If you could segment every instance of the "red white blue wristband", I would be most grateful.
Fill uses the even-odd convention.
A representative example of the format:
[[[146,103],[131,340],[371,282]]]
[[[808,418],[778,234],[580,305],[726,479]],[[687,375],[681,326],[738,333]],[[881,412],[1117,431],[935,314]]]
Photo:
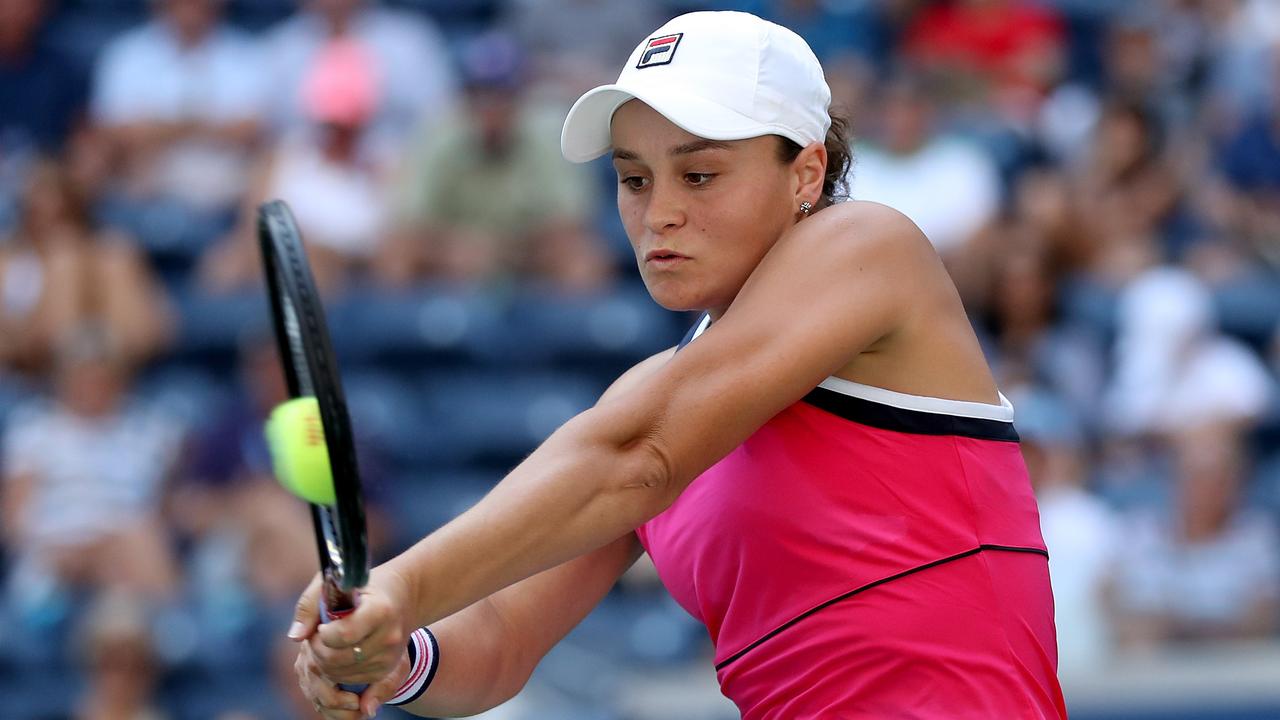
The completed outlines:
[[[395,706],[408,704],[419,698],[426,690],[434,678],[439,664],[439,647],[436,639],[429,629],[422,627],[412,633],[408,642],[408,649],[411,668],[405,680],[392,696],[383,704]]]

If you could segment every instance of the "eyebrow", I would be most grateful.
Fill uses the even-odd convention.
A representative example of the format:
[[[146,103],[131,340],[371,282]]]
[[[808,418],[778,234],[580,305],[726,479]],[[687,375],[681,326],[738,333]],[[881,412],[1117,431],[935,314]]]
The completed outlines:
[[[732,146],[724,142],[705,139],[701,139],[677,146],[670,151],[670,155],[679,155],[696,153],[705,150],[714,149],[731,150]]]
[[[685,155],[713,149],[726,150],[733,150],[732,146],[724,142],[705,139],[700,139],[676,146],[669,151],[669,155]],[[617,160],[635,161],[640,159],[637,153],[625,149],[615,148],[612,153],[612,159]]]

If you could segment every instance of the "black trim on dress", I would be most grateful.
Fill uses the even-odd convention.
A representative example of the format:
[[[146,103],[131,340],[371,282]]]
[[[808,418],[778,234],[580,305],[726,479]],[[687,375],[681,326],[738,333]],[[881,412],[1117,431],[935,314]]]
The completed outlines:
[[[817,387],[804,397],[803,401],[827,412],[857,423],[886,430],[927,435],[949,435],[988,440],[1019,442],[1020,438],[1012,423],[993,419],[968,417],[900,408],[848,395],[822,387]]]

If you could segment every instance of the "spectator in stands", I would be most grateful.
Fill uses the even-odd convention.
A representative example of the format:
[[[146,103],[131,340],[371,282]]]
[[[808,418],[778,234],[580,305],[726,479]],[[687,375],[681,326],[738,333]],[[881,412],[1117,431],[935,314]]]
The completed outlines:
[[[58,152],[83,114],[88,92],[87,76],[68,55],[51,44],[44,29],[48,3],[44,0],[7,0],[0,4],[0,157],[24,151]]]
[[[654,2],[610,2],[606,0],[504,0],[505,11],[502,26],[512,31],[530,54],[530,70],[526,78],[553,100],[567,104],[590,87],[612,81],[616,76],[616,69],[625,61],[630,50],[641,39],[638,34],[645,28],[655,27],[662,22]]]
[[[1218,164],[1227,182],[1226,221],[1231,229],[1243,237],[1247,243],[1264,253],[1280,232],[1280,72],[1277,72],[1269,101],[1250,114],[1240,128],[1226,140],[1218,150]],[[1280,68],[1280,43],[1277,43],[1273,62]]]
[[[791,29],[803,37],[825,67],[844,62],[847,56],[853,55],[867,59],[879,56],[882,50],[880,38],[887,29],[879,25],[878,9],[871,3],[831,3],[818,0],[767,0],[760,16]]]
[[[963,138],[944,135],[935,128],[935,105],[918,78],[900,75],[888,81],[882,90],[879,117],[855,152],[856,161],[850,175],[850,193],[853,198],[883,203],[903,212],[919,226],[945,260],[963,251],[979,230],[993,219],[999,207],[1000,181],[995,164],[981,147]]]
[[[383,164],[397,157],[410,134],[421,125],[443,116],[455,106],[456,82],[445,39],[432,22],[422,15],[379,7],[377,0],[304,0],[298,13],[272,30],[266,38],[270,79],[271,117],[279,134],[314,131],[314,114],[306,89],[318,57],[335,39],[357,42],[371,54],[371,70],[376,80],[376,95],[382,99],[369,123],[369,131],[361,140],[361,152]]]
[[[1280,6],[1270,0],[1243,0],[1236,3],[1213,3],[1204,8],[1203,15],[1212,43],[1204,60],[1207,70],[1205,95],[1220,115],[1216,119],[1230,126],[1267,103],[1275,86],[1280,80]]]
[[[1064,36],[1062,19],[1047,4],[1018,0],[959,0],[955,2],[927,4],[907,29],[902,50],[905,56],[929,74],[947,77],[952,88],[976,88],[978,103],[993,105],[1006,120],[1026,126],[1046,92],[1063,73]]]
[[[1062,631],[1058,640],[1058,671],[1063,678],[1096,671],[1109,657],[1115,639],[1107,601],[1114,581],[1122,529],[1115,513],[1098,497],[1085,488],[1087,469],[1084,437],[1079,416],[1049,389],[1025,384],[1011,389],[1010,395],[1018,413],[1018,428],[1030,477],[1037,496],[1043,535],[1051,557],[1050,569],[1054,598],[1056,626]]]
[[[992,334],[990,345],[991,363],[998,381],[1012,385],[1039,384],[1056,395],[1078,417],[1092,416],[1103,381],[1103,351],[1101,345],[1087,332],[1062,321],[1057,290],[1061,275],[1044,240],[1032,236],[1013,236],[991,257],[993,282],[987,324]]]
[[[25,187],[18,224],[0,248],[0,364],[35,372],[46,366],[58,341],[89,320],[101,324],[122,361],[130,365],[148,358],[167,344],[172,318],[166,297],[131,241],[120,234],[97,232],[90,222],[88,204],[80,185],[70,178],[68,169],[48,159],[34,165]]]
[[[155,690],[158,678],[158,664],[151,638],[146,606],[127,594],[118,592],[105,595],[96,601],[85,616],[78,633],[81,645],[77,654],[84,667],[87,683],[75,705],[75,720],[163,720],[166,716],[156,708]]]
[[[99,61],[93,99],[93,118],[102,127],[118,171],[110,202],[110,216],[157,252],[177,251],[191,257],[224,230],[240,198],[260,136],[264,99],[261,55],[249,38],[220,20],[225,0],[154,0],[152,20],[110,42]]]
[[[1145,272],[1124,289],[1118,303],[1118,335],[1115,346],[1114,375],[1103,397],[1103,417],[1114,432],[1130,436],[1167,436],[1193,430],[1201,425],[1225,424],[1244,429],[1252,427],[1268,407],[1274,387],[1262,361],[1250,348],[1216,330],[1211,296],[1200,281],[1185,270],[1162,266]]]
[[[17,560],[7,589],[20,614],[37,613],[65,588],[116,589],[160,603],[174,598],[179,578],[161,509],[162,494],[181,442],[181,429],[172,419],[138,403],[130,391],[130,368],[102,327],[83,326],[63,342],[58,352],[54,396],[16,410],[3,437],[3,527]]]
[[[590,228],[591,213],[598,202],[587,170],[563,161],[558,147],[560,114],[527,99],[521,91],[527,78],[522,51],[510,36],[495,33],[476,38],[462,52],[467,84],[465,111],[437,129],[423,133],[407,164],[398,196],[397,210],[400,232],[381,263],[386,280],[395,285],[430,276],[487,281],[525,275],[569,289],[592,289],[607,282],[612,268],[604,243]]]
[[[1241,504],[1246,465],[1239,430],[1227,424],[1211,424],[1178,435],[1175,441],[1177,496],[1172,511],[1163,514],[1154,508],[1136,513],[1127,523],[1117,597],[1119,614],[1116,625],[1120,640],[1128,644],[1146,646],[1165,641],[1245,637],[1260,638],[1275,630],[1280,604],[1280,539],[1273,516]]]
[[[1160,244],[1182,198],[1183,185],[1178,171],[1166,153],[1165,129],[1155,114],[1142,105],[1118,99],[1104,107],[1086,154],[1073,169],[1073,190],[1081,207],[1089,210],[1082,215],[1084,227],[1096,250],[1089,261],[1096,274],[1106,276],[1112,285],[1119,285],[1149,266],[1169,257],[1169,249]]]
[[[1060,169],[1045,162],[1024,170],[1014,180],[1010,198],[1002,213],[975,235],[964,254],[950,257],[948,268],[970,312],[990,312],[994,302],[995,278],[1009,253],[1025,249],[1032,249],[1052,272],[1052,280],[1055,285],[1065,276],[1085,269],[1095,254],[1094,240],[1085,230],[1081,211],[1067,175]]]
[[[87,98],[88,85],[85,73],[75,65],[69,56],[52,45],[43,31],[47,9],[45,0],[7,0],[0,4],[0,233],[5,232],[16,221],[17,207],[28,169],[38,153],[57,153],[81,118]]]
[[[210,289],[229,290],[257,283],[260,277],[259,254],[256,243],[256,209],[263,201],[280,198],[289,204],[307,243],[313,272],[322,290],[335,291],[366,271],[377,255],[388,229],[387,166],[363,143],[383,101],[376,78],[376,56],[371,48],[355,39],[335,39],[314,56],[315,65],[306,77],[302,90],[311,128],[284,136],[260,167],[254,184],[247,193],[238,228],[206,258],[203,270]]]
[[[1182,65],[1171,55],[1171,49],[1162,36],[1168,32],[1163,25],[1168,6],[1152,3],[1129,3],[1118,7],[1105,31],[1103,47],[1103,63],[1105,86],[1109,95],[1146,108],[1160,125],[1168,129],[1182,128],[1192,122],[1196,109],[1195,97],[1189,93],[1190,88],[1180,85]]]

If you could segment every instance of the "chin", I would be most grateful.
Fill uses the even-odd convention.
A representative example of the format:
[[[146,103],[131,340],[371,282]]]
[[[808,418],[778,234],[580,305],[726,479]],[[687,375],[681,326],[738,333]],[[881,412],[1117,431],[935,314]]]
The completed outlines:
[[[646,288],[654,301],[664,309],[677,312],[686,311],[701,311],[707,306],[701,294],[694,292],[683,284],[669,279],[655,280],[651,281],[647,276],[644,280]]]

